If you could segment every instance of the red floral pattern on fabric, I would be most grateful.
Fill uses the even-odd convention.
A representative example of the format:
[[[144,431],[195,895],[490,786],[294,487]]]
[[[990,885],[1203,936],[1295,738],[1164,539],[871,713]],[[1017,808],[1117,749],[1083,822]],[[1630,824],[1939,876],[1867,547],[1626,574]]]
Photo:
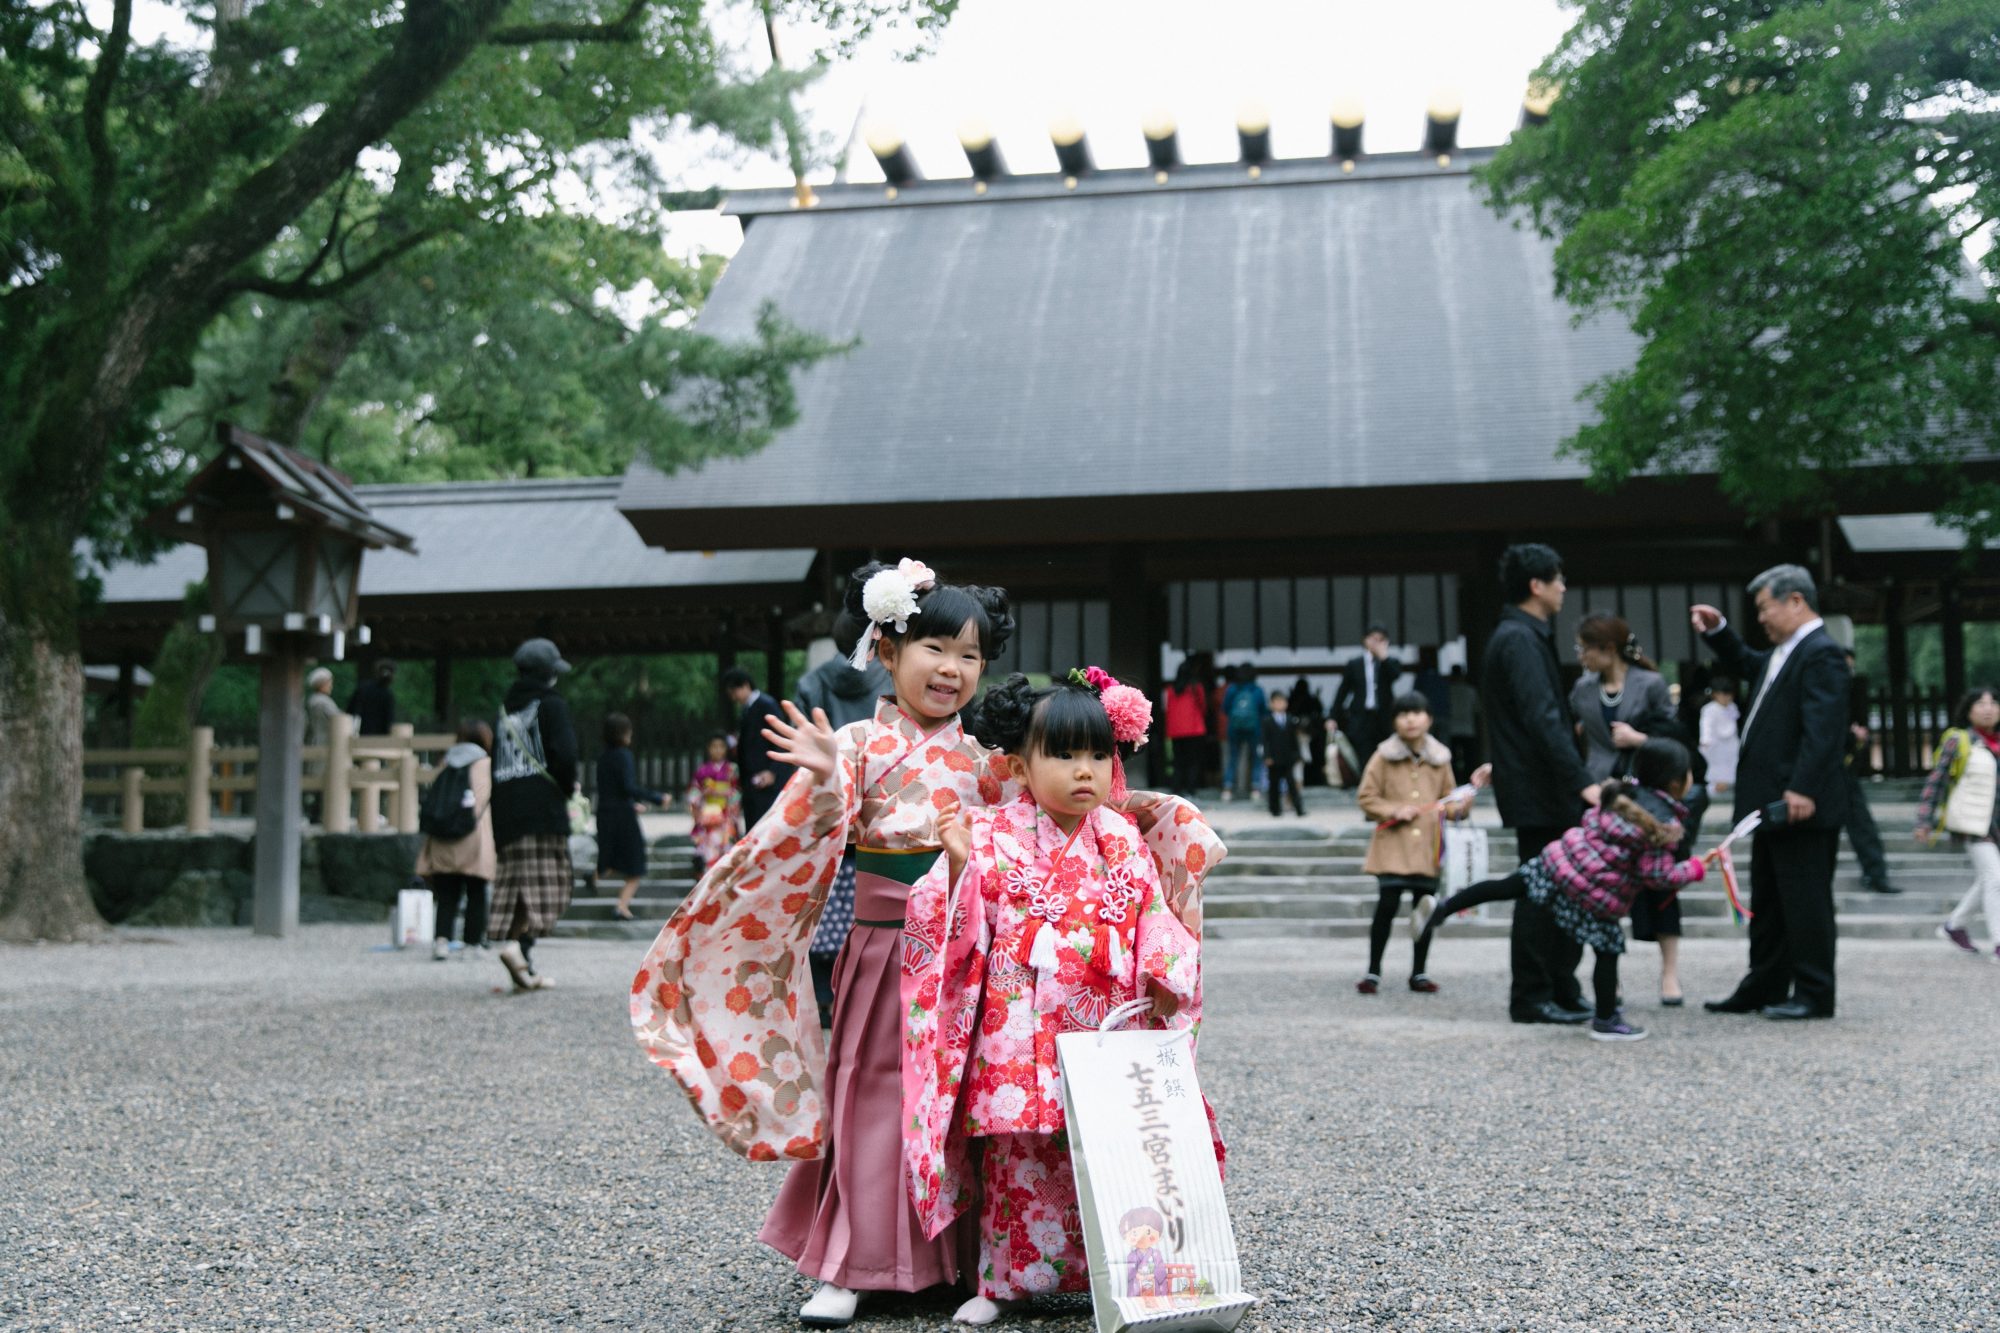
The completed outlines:
[[[816,787],[810,774],[799,771],[783,789],[775,812],[733,845],[705,874],[653,943],[634,977],[629,1015],[640,1047],[679,1082],[700,1114],[732,1149],[754,1160],[808,1159],[824,1152],[827,1135],[822,1094],[826,1058],[815,1005],[798,1000],[811,994],[806,951],[845,846],[852,841],[891,849],[936,846],[936,795],[948,789],[969,809],[1014,795],[1014,786],[984,787],[994,756],[965,735],[956,722],[920,726],[886,700],[873,718],[839,731],[840,760],[831,783]],[[940,755],[932,764],[918,748]]]
[[[905,969],[901,991],[907,1014],[903,1068],[906,1152],[913,1203],[928,1235],[934,1237],[969,1205],[973,1189],[966,1139],[999,1135],[1051,1135],[1065,1128],[1055,1037],[1095,1026],[1117,1005],[1138,997],[1143,976],[1150,975],[1180,1002],[1170,1026],[1198,1026],[1201,1009],[1198,933],[1182,921],[1189,908],[1199,921],[1199,875],[1185,870],[1188,850],[1200,850],[1204,866],[1218,864],[1225,849],[1203,820],[1177,818],[1186,803],[1153,796],[1139,802],[1143,824],[1107,808],[1091,812],[1073,842],[1025,796],[1004,806],[973,813],[971,853],[956,885],[947,884],[948,865],[942,858],[910,892],[906,932],[927,944],[926,963]],[[1056,966],[1039,970],[1030,965],[1036,934],[1053,931]],[[1172,909],[1155,858],[1170,860],[1183,908]],[[1148,842],[1165,831],[1157,852]]]

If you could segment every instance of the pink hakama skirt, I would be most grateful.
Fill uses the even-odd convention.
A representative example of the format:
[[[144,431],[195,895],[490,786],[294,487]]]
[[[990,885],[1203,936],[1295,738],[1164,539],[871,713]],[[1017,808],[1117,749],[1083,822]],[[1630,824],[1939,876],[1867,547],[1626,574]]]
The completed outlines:
[[[977,1245],[976,1229],[963,1217],[928,1241],[910,1201],[903,1153],[900,1061],[903,1043],[903,1015],[900,994],[902,923],[909,889],[895,880],[861,871],[856,878],[855,925],[835,965],[833,1011],[824,1088],[828,1144],[825,1156],[792,1166],[758,1238],[794,1261],[804,1276],[856,1290],[914,1291],[956,1281],[973,1260],[964,1247]]]

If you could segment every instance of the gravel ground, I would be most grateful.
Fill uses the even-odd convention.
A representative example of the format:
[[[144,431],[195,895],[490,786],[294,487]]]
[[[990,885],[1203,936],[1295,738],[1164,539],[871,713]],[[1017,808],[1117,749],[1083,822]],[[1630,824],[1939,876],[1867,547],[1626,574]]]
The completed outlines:
[[[519,999],[495,994],[499,966],[372,951],[380,929],[322,925],[287,943],[230,931],[159,932],[95,947],[0,950],[0,1325],[8,1329],[465,1328],[789,1329],[808,1284],[751,1238],[780,1177],[724,1152],[627,1037],[622,1009],[638,949],[626,942],[556,941],[537,953],[559,988]],[[1358,998],[1359,941],[1229,940],[1212,947],[1203,1079],[1232,1142],[1231,1203],[1251,1287],[1267,1298],[1246,1329],[1999,1329],[2000,1081],[1989,1038],[2000,1026],[2000,970],[1927,943],[1855,943],[1843,950],[1843,1015],[1833,1024],[1785,1025],[1635,1005],[1653,1038],[1631,1046],[1595,1045],[1574,1032],[1504,1022],[1504,944],[1446,939],[1432,961],[1445,993],[1424,998],[1399,989],[1407,943],[1392,944],[1386,994]],[[1694,996],[1721,994],[1741,964],[1741,943],[1693,941],[1684,968]],[[871,1329],[942,1329],[952,1306],[945,1299],[901,1298],[874,1305]],[[1079,1333],[1089,1326],[1074,1302],[1014,1322]],[[1627,991],[1650,997],[1653,962],[1643,945],[1628,966]]]

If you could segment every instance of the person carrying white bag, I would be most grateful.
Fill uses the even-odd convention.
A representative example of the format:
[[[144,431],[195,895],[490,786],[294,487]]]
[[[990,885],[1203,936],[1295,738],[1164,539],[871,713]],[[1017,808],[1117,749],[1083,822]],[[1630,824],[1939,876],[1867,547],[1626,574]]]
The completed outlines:
[[[1121,1005],[1136,1001],[1160,1020],[1191,1031],[1200,1019],[1198,882],[1225,850],[1192,806],[1174,797],[1158,812],[1149,835],[1107,802],[1137,804],[1124,787],[1117,747],[1143,742],[1151,711],[1144,694],[1092,667],[1039,690],[1018,674],[986,694],[973,733],[982,743],[1002,751],[1026,794],[1009,804],[958,817],[955,801],[939,812],[943,856],[911,891],[906,912],[902,996],[908,1016],[903,1064],[905,1149],[912,1203],[927,1237],[935,1236],[979,1200],[981,1237],[976,1292],[954,1318],[981,1325],[1035,1294],[1089,1290],[1092,1266],[1085,1251],[1055,1042],[1060,1033],[1090,1033]],[[969,1149],[972,1138],[986,1139],[975,1182]],[[1208,1115],[1213,1169],[1224,1151]]]

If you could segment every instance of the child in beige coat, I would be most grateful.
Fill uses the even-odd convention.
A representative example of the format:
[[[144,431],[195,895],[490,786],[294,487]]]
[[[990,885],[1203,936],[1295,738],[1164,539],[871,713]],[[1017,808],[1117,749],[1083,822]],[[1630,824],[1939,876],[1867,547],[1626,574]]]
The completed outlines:
[[[1429,732],[1432,720],[1427,697],[1413,690],[1394,699],[1393,735],[1381,743],[1366,762],[1357,793],[1359,807],[1376,825],[1362,870],[1377,877],[1379,900],[1371,923],[1369,969],[1356,988],[1361,995],[1378,994],[1384,951],[1405,892],[1413,899],[1413,922],[1428,914],[1437,891],[1443,816],[1461,819],[1471,810],[1470,796],[1442,810],[1437,807],[1455,788],[1451,750]],[[1440,988],[1424,973],[1428,943],[1414,928],[1415,944],[1409,988],[1418,993],[1435,993]],[[1473,784],[1483,786],[1490,771],[1484,767],[1473,775]]]
[[[491,729],[483,720],[468,718],[461,722],[455,743],[441,761],[441,767],[466,767],[477,820],[473,832],[450,842],[426,836],[419,853],[415,872],[427,881],[437,905],[433,959],[442,962],[449,957],[451,931],[462,899],[464,906],[463,944],[468,949],[484,944],[487,922],[487,889],[496,872],[496,852],[491,810],[492,783],[491,752],[494,738]]]

